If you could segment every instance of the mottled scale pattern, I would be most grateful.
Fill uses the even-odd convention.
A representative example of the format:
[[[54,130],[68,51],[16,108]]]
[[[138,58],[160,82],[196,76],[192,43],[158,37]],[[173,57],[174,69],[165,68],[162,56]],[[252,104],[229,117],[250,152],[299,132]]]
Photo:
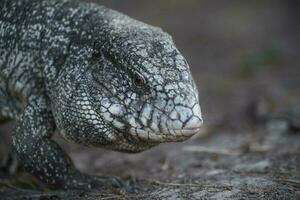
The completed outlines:
[[[51,138],[54,132],[58,132],[67,140],[88,146],[95,146],[123,152],[139,152],[165,142],[179,142],[187,139],[199,131],[202,121],[198,92],[186,60],[175,46],[171,36],[161,29],[133,19],[123,14],[96,4],[73,0],[0,0],[0,121],[11,118],[17,122],[13,134],[13,143],[18,157],[27,170],[45,183],[55,187],[67,189],[89,189],[106,184],[121,186],[121,181],[117,179],[96,177],[80,173],[74,166],[71,160]]]

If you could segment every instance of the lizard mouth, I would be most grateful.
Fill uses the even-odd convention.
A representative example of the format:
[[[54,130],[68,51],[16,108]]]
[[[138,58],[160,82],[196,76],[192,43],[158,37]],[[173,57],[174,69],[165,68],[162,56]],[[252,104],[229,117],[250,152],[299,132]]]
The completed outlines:
[[[192,128],[174,129],[170,129],[157,132],[153,132],[152,130],[148,130],[132,128],[130,130],[131,134],[135,135],[142,140],[147,141],[162,143],[163,142],[178,142],[186,140],[200,131],[200,127],[196,127],[198,128]]]
[[[190,137],[199,132],[200,131],[200,127],[198,128],[189,128],[185,129],[173,130],[175,133],[176,134],[180,135],[181,133],[183,136]]]

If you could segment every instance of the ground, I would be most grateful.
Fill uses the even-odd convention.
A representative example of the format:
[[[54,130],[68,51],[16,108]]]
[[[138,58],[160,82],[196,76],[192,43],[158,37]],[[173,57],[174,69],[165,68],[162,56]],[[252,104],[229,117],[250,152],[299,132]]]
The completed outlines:
[[[21,169],[15,175],[0,174],[0,199],[217,199],[300,199],[300,87],[300,63],[299,58],[300,42],[299,3],[291,0],[287,1],[230,1],[202,0],[170,1],[148,0],[142,1],[134,0],[130,1],[102,0],[100,3],[121,11],[135,18],[161,27],[172,35],[178,47],[187,58],[199,90],[205,125],[200,134],[185,143],[167,144],[161,145],[143,153],[131,155],[108,151],[101,149],[90,149],[67,143],[58,136],[55,137],[70,154],[78,168],[88,173],[100,175],[112,175],[122,177],[132,188],[132,192],[128,193],[110,188],[104,188],[100,191],[86,192],[69,192],[48,190]],[[13,122],[0,127],[1,134],[11,132]],[[9,145],[1,145],[0,155],[7,150]]]

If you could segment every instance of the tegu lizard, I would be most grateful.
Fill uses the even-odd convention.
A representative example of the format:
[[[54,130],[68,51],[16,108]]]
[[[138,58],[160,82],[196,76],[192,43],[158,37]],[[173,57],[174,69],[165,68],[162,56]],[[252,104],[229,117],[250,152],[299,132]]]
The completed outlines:
[[[122,186],[118,179],[93,176],[81,173],[74,166],[71,160],[58,144],[51,139],[54,132],[58,132],[67,140],[83,145],[100,147],[123,152],[140,152],[162,143],[184,141],[199,131],[202,121],[198,92],[187,62],[175,45],[170,35],[158,28],[133,19],[121,13],[96,4],[73,0],[0,0],[0,120],[11,119],[16,121],[13,133],[13,145],[18,158],[27,171],[49,186],[66,189],[86,189],[97,188],[107,184],[115,186]]]

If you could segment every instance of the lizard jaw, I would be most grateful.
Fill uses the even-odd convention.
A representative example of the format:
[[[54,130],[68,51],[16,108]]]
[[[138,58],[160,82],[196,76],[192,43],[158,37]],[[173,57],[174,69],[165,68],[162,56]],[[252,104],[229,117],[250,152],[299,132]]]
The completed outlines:
[[[144,141],[148,141],[160,143],[171,142],[177,142],[186,140],[200,131],[200,127],[196,128],[192,128],[180,129],[169,130],[165,132],[157,132],[157,133],[150,130],[146,130],[133,128],[130,129],[130,132],[134,135],[139,136],[137,137]]]
[[[199,128],[185,129],[178,130],[174,130],[175,134],[177,135],[182,134],[183,136],[190,137],[199,132],[200,130],[200,126]]]

